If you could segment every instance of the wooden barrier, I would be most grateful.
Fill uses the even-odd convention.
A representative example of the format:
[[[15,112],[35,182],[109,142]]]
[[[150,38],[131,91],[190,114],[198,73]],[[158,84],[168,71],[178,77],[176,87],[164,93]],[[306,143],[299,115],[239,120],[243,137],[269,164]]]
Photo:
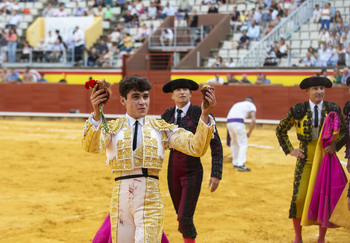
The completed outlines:
[[[73,111],[77,111],[81,113],[88,113],[92,112],[91,104],[89,99],[90,91],[86,90],[83,85],[76,85],[45,83],[38,84],[0,84],[0,111],[9,112],[47,112],[68,113]],[[275,85],[264,85],[260,86],[250,85],[222,85],[215,86],[217,101],[217,105],[212,113],[217,117],[226,117],[229,110],[234,103],[244,100],[245,97],[250,96],[254,98],[257,109],[257,119],[263,119],[280,120],[286,115],[290,107],[298,102],[302,102],[308,99],[306,92],[302,90],[297,86],[290,87]],[[149,114],[156,115],[160,115],[168,108],[174,105],[171,95],[162,93],[162,85],[156,84],[152,87],[150,99],[151,99]],[[348,87],[334,87],[326,90],[325,100],[334,102],[342,108],[350,96],[348,92]],[[105,114],[121,114],[125,113],[125,109],[119,101],[118,85],[116,84],[111,87],[113,93],[111,98],[104,108]],[[199,91],[192,92],[192,104],[200,104],[202,97]]]

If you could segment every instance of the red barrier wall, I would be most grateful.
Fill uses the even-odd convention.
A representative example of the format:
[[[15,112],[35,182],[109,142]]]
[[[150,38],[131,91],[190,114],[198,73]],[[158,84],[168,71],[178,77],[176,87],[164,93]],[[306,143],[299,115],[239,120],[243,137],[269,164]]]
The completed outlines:
[[[92,110],[89,99],[90,92],[81,85],[55,84],[47,83],[49,84],[0,84],[0,111],[23,112],[50,112],[67,113],[71,110],[79,110],[80,113],[90,113]],[[217,117],[226,117],[229,110],[234,103],[243,100],[246,96],[251,96],[255,99],[255,103],[257,107],[257,119],[271,119],[278,120],[284,117],[292,105],[307,100],[306,91],[300,90],[298,86],[289,87],[276,85],[257,86],[247,85],[233,85],[225,86],[215,86],[217,101],[217,105],[212,113]],[[162,91],[162,85],[153,85],[151,92],[151,102],[149,114],[156,115],[160,115],[168,108],[174,105],[170,94],[164,94]],[[325,100],[332,101],[343,107],[346,102],[350,97],[348,91],[348,87],[334,87],[330,89],[326,89],[326,95]],[[110,100],[106,105],[104,109],[106,114],[122,114],[126,111],[119,101],[118,85],[113,85],[112,90],[113,94]],[[202,98],[199,90],[192,93],[192,104],[199,104]]]

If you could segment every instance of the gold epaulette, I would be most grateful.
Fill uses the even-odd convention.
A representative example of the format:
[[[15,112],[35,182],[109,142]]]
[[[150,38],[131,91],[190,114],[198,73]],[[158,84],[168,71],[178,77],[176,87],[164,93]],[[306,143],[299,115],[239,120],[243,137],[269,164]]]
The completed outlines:
[[[108,124],[110,130],[108,131],[111,133],[117,133],[121,128],[123,124],[124,120],[124,118],[117,118],[117,119],[109,121]]]
[[[165,120],[161,119],[152,118],[151,117],[150,122],[155,129],[159,131],[169,131],[173,129],[176,125],[167,123]]]

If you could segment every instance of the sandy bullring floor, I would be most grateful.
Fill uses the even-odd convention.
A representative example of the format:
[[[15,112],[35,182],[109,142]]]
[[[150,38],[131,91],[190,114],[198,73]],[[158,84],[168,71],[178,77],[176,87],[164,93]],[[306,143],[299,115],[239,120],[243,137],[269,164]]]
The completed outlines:
[[[109,168],[105,163],[105,154],[96,155],[83,152],[80,143],[83,125],[82,121],[36,121],[0,120],[0,185],[0,242],[13,243],[17,242],[48,243],[64,242],[81,243],[90,242],[108,213],[112,181]],[[279,148],[273,127],[255,129],[249,141],[248,158],[247,165],[253,170],[249,173],[239,172],[232,168],[229,146],[224,145],[224,174],[218,190],[214,193],[210,193],[207,187],[210,173],[210,152],[202,159],[205,172],[201,194],[194,220],[197,227],[198,235],[197,242],[219,243],[224,242],[230,243],[261,242],[292,242],[293,238],[292,221],[287,218],[292,188],[292,182],[295,160],[290,156],[286,156]],[[166,175],[166,161],[161,176],[161,186],[165,207],[165,231],[171,243],[179,243],[183,240],[177,230],[176,217],[167,188]],[[342,228],[328,230],[327,242],[344,243],[350,242],[350,232]],[[304,243],[317,242],[318,227],[304,227]],[[226,139],[226,128],[221,126],[219,130],[222,140]],[[338,155],[344,162],[344,148]],[[296,146],[296,137],[292,131],[291,136]]]

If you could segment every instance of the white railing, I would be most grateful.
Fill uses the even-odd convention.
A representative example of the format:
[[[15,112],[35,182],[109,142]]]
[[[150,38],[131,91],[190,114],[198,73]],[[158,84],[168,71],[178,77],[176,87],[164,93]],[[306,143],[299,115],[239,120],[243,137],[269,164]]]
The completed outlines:
[[[300,29],[301,26],[305,23],[312,17],[314,8],[317,3],[322,7],[326,0],[308,0],[303,3],[289,16],[281,21],[269,34],[264,37],[255,45],[250,48],[246,55],[240,57],[238,61],[237,66],[242,67],[262,67],[266,56],[266,49],[272,46],[275,41],[279,41],[282,36],[284,39],[288,39],[291,37],[292,33]]]

